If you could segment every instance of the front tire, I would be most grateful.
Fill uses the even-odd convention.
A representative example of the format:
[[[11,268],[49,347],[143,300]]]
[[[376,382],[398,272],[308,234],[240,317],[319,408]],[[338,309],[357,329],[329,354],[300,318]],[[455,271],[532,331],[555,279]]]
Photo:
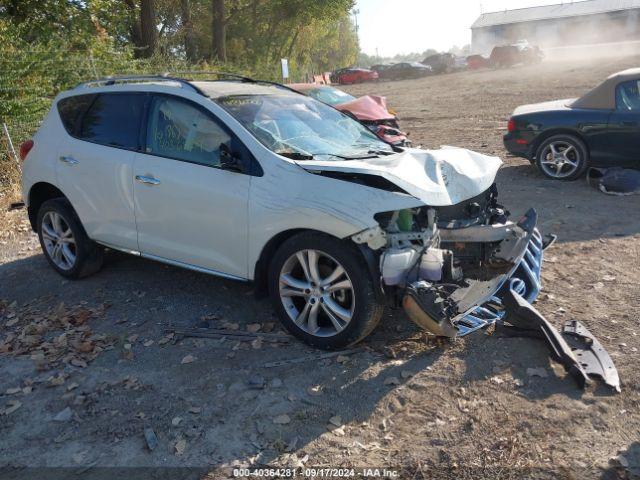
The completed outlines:
[[[62,197],[43,202],[38,212],[37,221],[37,230],[42,250],[49,264],[61,275],[67,278],[74,279],[83,278],[96,272],[101,268],[103,261],[103,249],[93,241],[89,239],[77,215],[68,201]]]
[[[546,177],[557,180],[568,181],[576,180],[583,175],[588,167],[589,153],[585,144],[578,138],[572,135],[561,134],[552,136],[543,141],[536,151],[536,164],[539,169]]]
[[[339,349],[355,344],[370,334],[380,321],[384,308],[376,299],[373,282],[364,259],[356,246],[324,234],[305,232],[288,239],[279,249],[270,264],[268,281],[270,295],[283,326],[292,334],[309,345],[328,350]]]

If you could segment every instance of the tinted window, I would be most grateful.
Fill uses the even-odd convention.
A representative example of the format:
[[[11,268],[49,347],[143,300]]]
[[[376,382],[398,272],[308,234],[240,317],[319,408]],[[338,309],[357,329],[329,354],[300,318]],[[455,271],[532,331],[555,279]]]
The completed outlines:
[[[67,132],[72,135],[76,134],[78,123],[77,123],[81,116],[87,109],[95,98],[95,95],[80,95],[62,99],[57,103],[58,110],[63,124]]]
[[[146,151],[147,153],[209,166],[220,166],[220,146],[224,144],[230,147],[231,137],[225,130],[214,121],[211,115],[195,105],[177,98],[160,96],[154,99],[149,116]]]
[[[640,80],[634,80],[619,84],[616,89],[616,104],[618,110],[629,111],[640,111]]]
[[[83,117],[79,135],[82,139],[106,145],[130,149],[137,149],[139,145],[139,131],[143,110],[145,98],[144,94],[126,93],[100,94]]]

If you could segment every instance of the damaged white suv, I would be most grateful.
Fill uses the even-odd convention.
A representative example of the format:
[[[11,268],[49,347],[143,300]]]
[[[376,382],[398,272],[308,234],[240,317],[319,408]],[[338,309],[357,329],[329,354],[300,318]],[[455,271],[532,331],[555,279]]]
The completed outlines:
[[[542,241],[535,228],[536,216],[533,210],[515,224],[497,202],[494,179],[501,162],[496,158],[453,147],[434,151],[391,147],[355,120],[326,105],[279,85],[245,79],[194,81],[165,77],[126,77],[86,83],[59,95],[33,140],[21,146],[24,161],[23,193],[33,228],[37,231],[45,256],[56,271],[67,278],[81,278],[100,269],[104,246],[174,265],[257,284],[268,289],[284,326],[297,337],[320,348],[339,348],[360,341],[376,327],[386,303],[402,304],[412,320],[438,335],[455,336],[477,329],[500,314],[499,289],[506,285],[532,300],[538,292]]]

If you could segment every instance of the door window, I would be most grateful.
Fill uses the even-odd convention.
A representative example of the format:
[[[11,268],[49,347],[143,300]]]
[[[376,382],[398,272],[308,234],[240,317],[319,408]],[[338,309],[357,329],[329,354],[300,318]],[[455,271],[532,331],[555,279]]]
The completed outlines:
[[[139,137],[140,125],[143,113],[145,98],[144,94],[132,93],[110,93],[99,95],[84,115],[79,134],[81,139],[109,146],[135,150],[139,148]]]
[[[231,137],[206,111],[191,103],[175,97],[159,96],[154,98],[150,112],[147,130],[146,152],[153,155],[161,156],[203,165],[216,167],[220,166],[220,148],[223,144],[230,148]]]
[[[640,80],[632,80],[634,81],[629,81],[619,84],[616,89],[616,105],[618,110],[640,112]]]
[[[77,132],[78,122],[83,113],[87,110],[95,98],[96,94],[89,94],[87,95],[80,95],[64,98],[58,102],[57,108],[63,124],[66,130],[70,135],[75,136]]]

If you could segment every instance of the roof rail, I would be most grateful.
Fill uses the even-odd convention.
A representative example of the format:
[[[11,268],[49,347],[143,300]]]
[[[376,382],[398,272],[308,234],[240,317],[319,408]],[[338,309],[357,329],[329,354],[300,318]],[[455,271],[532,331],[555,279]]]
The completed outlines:
[[[108,86],[120,83],[130,83],[156,81],[166,81],[177,82],[183,87],[188,87],[200,95],[207,96],[201,89],[191,83],[194,79],[187,79],[178,77],[178,75],[187,75],[191,76],[200,75],[217,75],[221,77],[225,77],[243,82],[267,85],[271,85],[298,94],[299,92],[281,83],[265,80],[258,80],[248,77],[232,73],[215,71],[179,71],[177,72],[166,72],[162,74],[135,75],[119,76],[112,76],[80,83],[74,88],[81,88],[91,86]],[[212,80],[202,80],[206,82]]]
[[[245,82],[255,83],[259,81],[246,76],[227,72],[215,71],[176,71],[174,72],[167,72],[163,74],[163,76],[176,75],[182,76],[185,75],[215,75],[239,80]]]
[[[261,80],[237,74],[217,71],[178,71],[176,72],[170,72],[171,75],[217,75],[234,79],[236,79],[242,82],[252,83],[275,86],[295,93],[301,93],[284,84],[277,82],[266,80]],[[189,81],[197,81],[190,77]],[[169,75],[168,71],[165,75]]]
[[[164,74],[162,75],[142,75],[120,76],[107,77],[80,83],[74,88],[82,88],[92,86],[102,86],[100,85],[108,86],[123,83],[131,83],[155,81],[177,82],[183,87],[187,87],[201,95],[205,95],[199,88],[192,84],[187,80],[170,76]]]

